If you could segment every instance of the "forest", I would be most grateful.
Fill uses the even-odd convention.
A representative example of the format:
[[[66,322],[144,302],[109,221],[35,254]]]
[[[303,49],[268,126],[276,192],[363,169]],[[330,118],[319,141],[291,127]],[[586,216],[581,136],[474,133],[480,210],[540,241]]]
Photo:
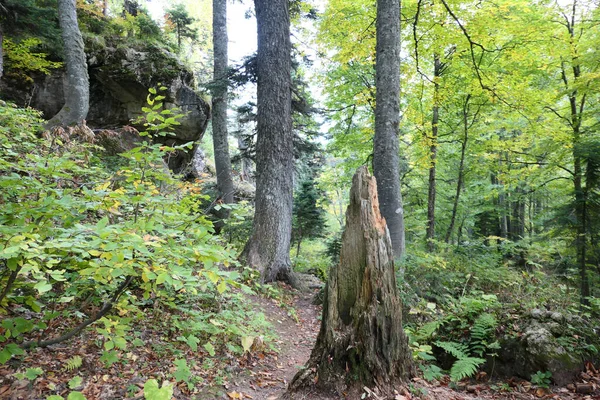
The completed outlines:
[[[333,400],[338,399],[600,399],[600,1],[591,0],[0,0],[0,399],[84,400],[121,399]]]

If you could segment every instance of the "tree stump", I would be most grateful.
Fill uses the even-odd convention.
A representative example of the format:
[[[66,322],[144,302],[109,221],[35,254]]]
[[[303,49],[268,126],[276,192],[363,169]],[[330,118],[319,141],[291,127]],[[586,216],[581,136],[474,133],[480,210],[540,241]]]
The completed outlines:
[[[321,328],[310,358],[304,369],[297,373],[288,388],[288,396],[293,398],[295,392],[315,389],[340,392],[366,386],[377,387],[382,394],[390,394],[395,384],[405,382],[413,373],[414,369],[406,337],[402,328],[402,311],[396,283],[393,249],[386,223],[379,210],[376,181],[374,177],[370,176],[366,167],[360,167],[354,176],[346,218],[339,264],[330,271],[326,289]]]

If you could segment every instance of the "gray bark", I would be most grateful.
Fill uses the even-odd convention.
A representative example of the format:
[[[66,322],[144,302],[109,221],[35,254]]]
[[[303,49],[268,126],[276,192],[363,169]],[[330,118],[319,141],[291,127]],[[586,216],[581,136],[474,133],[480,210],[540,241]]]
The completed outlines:
[[[228,0],[213,0],[213,34],[214,66],[213,79],[215,84],[212,93],[212,122],[213,142],[218,191],[220,197],[225,204],[233,204],[234,196],[234,189],[231,171],[231,161],[229,153],[227,118],[228,94],[227,80],[228,66],[227,1]],[[220,209],[219,218],[227,218],[229,214],[228,210]]]
[[[320,332],[306,367],[295,376],[290,385],[290,392],[308,390],[315,385],[320,389],[348,392],[348,398],[358,398],[351,388],[377,385],[383,394],[389,394],[395,385],[409,378],[413,371],[412,357],[402,326],[402,307],[397,288],[394,264],[394,254],[386,223],[379,210],[376,180],[368,174],[367,168],[363,166],[354,175],[343,236],[339,264],[330,271],[327,284]]]
[[[65,81],[64,91],[65,97],[65,103],[61,110],[48,122],[47,126],[60,125],[70,125],[79,123],[85,119],[87,115],[89,107],[89,79],[83,41],[78,25],[76,11],[76,0],[58,0],[58,6],[59,24],[61,29],[64,48],[67,79]]]
[[[405,250],[405,238],[402,199],[400,189],[399,127],[400,111],[399,103],[400,91],[400,0],[377,0],[376,42],[376,93],[375,126],[373,163],[374,174],[378,183],[378,192],[381,210],[389,228],[394,254],[397,258],[403,255]]]
[[[3,64],[4,66],[3,59],[3,40],[4,38],[3,33],[3,29],[1,25],[0,26],[0,79],[2,78],[3,74]]]
[[[435,218],[436,196],[436,174],[438,142],[439,118],[439,81],[442,70],[442,64],[438,54],[434,54],[434,76],[433,80],[434,86],[432,118],[432,128],[430,140],[430,158],[428,186],[428,223],[426,233],[426,244],[428,252],[433,252],[435,248],[435,226],[436,222]]]
[[[469,93],[466,98],[462,113],[464,134],[461,146],[461,153],[459,165],[456,193],[454,199],[450,222],[445,237],[445,242],[450,243],[451,236],[453,231],[456,219],[464,177],[464,167],[466,151],[468,143],[468,136],[469,130],[468,115],[469,103],[471,96]]]
[[[294,165],[293,154],[291,106],[291,52],[289,6],[288,0],[255,0],[255,6],[258,30],[257,75],[257,111],[256,186],[255,211],[252,234],[242,254],[242,258],[251,266],[258,269],[264,282],[283,280],[294,284],[289,254],[292,224],[293,180]]]

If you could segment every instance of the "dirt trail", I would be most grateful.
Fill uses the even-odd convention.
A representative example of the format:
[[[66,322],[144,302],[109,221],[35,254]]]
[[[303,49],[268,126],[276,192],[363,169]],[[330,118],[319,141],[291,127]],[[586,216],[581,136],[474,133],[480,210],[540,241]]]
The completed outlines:
[[[230,379],[227,392],[229,393],[228,398],[235,398],[238,394],[246,398],[265,400],[273,400],[279,398],[285,391],[289,382],[300,368],[305,364],[309,357],[320,327],[320,318],[321,308],[312,304],[312,300],[316,292],[298,292],[294,299],[293,307],[297,315],[297,320],[293,314],[280,306],[276,301],[259,297],[251,298],[257,307],[261,308],[272,325],[278,338],[277,345],[279,349],[279,354],[261,358],[255,357],[250,360],[248,365],[236,375]]]

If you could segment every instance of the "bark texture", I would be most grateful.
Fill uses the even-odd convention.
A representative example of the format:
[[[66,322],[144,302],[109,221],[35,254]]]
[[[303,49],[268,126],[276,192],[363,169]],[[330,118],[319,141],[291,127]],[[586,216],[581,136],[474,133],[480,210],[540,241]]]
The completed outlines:
[[[241,256],[249,265],[258,269],[264,282],[283,280],[294,284],[289,254],[292,224],[293,178],[294,166],[291,109],[291,54],[289,4],[288,0],[255,0],[258,34],[257,73],[258,77],[257,98],[256,190],[255,211],[252,234]]]
[[[227,118],[228,94],[227,80],[228,66],[227,0],[213,0],[213,38],[214,62],[213,79],[215,83],[212,93],[213,98],[212,105],[212,125],[214,154],[217,179],[217,188],[219,192],[219,196],[224,203],[229,204],[233,203],[234,197],[234,188],[231,171],[231,161],[229,153]],[[224,219],[228,217],[229,213],[227,209],[221,209],[218,217]]]
[[[3,74],[4,59],[3,58],[3,41],[4,37],[3,32],[3,28],[0,22],[0,79],[2,78]]]
[[[438,54],[434,54],[434,77],[433,79],[434,87],[432,117],[432,125],[431,136],[429,139],[430,154],[429,155],[430,159],[428,185],[428,223],[426,233],[426,240],[427,250],[432,253],[435,249],[435,226],[436,222],[435,218],[436,198],[437,188],[436,183],[438,139],[439,123],[439,92],[440,86],[439,81],[442,71],[442,64]]]
[[[58,0],[58,6],[59,24],[61,29],[64,48],[67,79],[64,87],[65,103],[61,110],[48,122],[48,126],[59,125],[70,125],[78,123],[86,118],[89,108],[89,79],[83,41],[81,33],[78,26],[76,10],[76,0]]]
[[[327,285],[321,327],[316,343],[306,367],[295,376],[290,385],[290,393],[315,386],[327,390],[345,391],[356,386],[376,386],[383,394],[391,392],[393,385],[406,380],[413,372],[411,354],[402,327],[402,309],[396,284],[393,250],[385,219],[380,215],[376,179],[368,174],[367,167],[361,167],[354,176],[346,218],[339,264],[331,270]]]
[[[389,229],[395,257],[401,257],[405,250],[405,238],[402,199],[400,190],[399,151],[399,129],[400,109],[399,105],[400,91],[400,0],[377,0],[376,42],[376,98],[374,147],[373,164],[374,174],[378,182],[381,211],[386,220]]]

